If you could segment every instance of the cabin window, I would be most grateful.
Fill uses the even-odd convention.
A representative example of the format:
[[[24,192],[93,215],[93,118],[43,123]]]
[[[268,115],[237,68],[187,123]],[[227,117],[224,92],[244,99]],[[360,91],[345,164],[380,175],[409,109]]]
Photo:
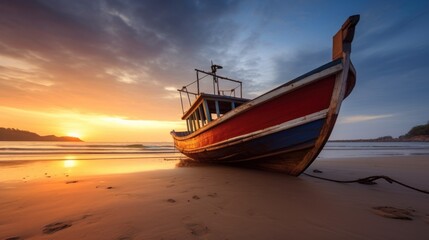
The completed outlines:
[[[188,115],[187,123],[188,125],[188,131],[193,132],[205,126],[212,121],[217,119],[221,117],[225,114],[243,104],[243,102],[237,102],[232,99],[226,99],[206,98],[201,101],[199,105],[194,108],[193,112]]]
[[[187,122],[188,131],[193,132],[208,124],[209,120],[208,122],[203,105],[198,106],[195,111],[188,117]]]
[[[233,101],[229,101],[209,100],[205,100],[204,103],[205,107],[201,110],[205,110],[204,115],[206,121],[208,115],[209,117],[208,123],[209,122],[218,118],[222,116],[226,113],[236,108],[242,104]]]

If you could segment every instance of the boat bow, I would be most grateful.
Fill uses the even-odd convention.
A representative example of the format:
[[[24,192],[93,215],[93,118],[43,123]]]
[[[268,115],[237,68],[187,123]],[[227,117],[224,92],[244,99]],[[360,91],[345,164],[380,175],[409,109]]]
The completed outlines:
[[[296,176],[303,172],[314,160],[322,149],[329,137],[336,121],[343,100],[350,94],[354,87],[356,79],[356,71],[350,59],[351,45],[354,35],[355,27],[359,20],[359,15],[350,16],[333,38],[333,60],[328,63],[278,87],[252,100],[241,98],[241,82],[223,77],[221,79],[231,80],[240,84],[240,97],[222,95],[219,86],[219,77],[216,73],[217,68],[212,69],[212,73],[197,70],[197,81],[198,91],[196,99],[187,112],[184,111],[183,119],[187,121],[188,130],[183,132],[172,132],[176,148],[188,157],[197,161],[240,164],[246,166],[283,172]],[[198,73],[202,73],[213,76],[214,94],[200,93]],[[182,89],[181,93],[190,94]]]

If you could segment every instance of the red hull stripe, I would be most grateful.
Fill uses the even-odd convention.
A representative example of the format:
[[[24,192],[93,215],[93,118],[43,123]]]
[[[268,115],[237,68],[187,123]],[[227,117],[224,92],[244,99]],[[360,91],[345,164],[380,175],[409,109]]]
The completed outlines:
[[[330,102],[335,82],[335,74],[325,78],[278,97],[269,100],[263,103],[251,108],[244,112],[239,114],[235,117],[228,120],[208,131],[204,132],[192,139],[186,141],[187,148],[197,148],[209,145],[235,137],[273,126],[320,111],[329,107]]]
[[[274,156],[283,151],[298,149],[303,150],[298,146],[306,146],[306,148],[314,146],[315,141],[319,135],[323,125],[327,119],[323,118],[301,125],[295,127],[252,139],[248,141],[242,142],[238,145],[228,146],[218,149],[195,153],[182,152],[189,157],[200,161],[227,162],[242,161],[250,158],[253,159],[261,158],[267,156]]]

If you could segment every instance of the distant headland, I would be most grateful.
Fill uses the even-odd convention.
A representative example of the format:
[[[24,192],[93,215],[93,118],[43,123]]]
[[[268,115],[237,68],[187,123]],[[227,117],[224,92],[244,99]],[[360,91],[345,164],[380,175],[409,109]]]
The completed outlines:
[[[398,138],[394,138],[391,136],[385,136],[373,139],[365,139],[343,140],[330,140],[333,142],[429,142],[429,120],[428,123],[424,125],[419,125],[412,128],[407,134],[399,136]]]
[[[28,131],[11,128],[4,128],[0,127],[0,141],[54,141],[75,142],[84,142],[80,139],[75,137],[65,136],[58,137],[54,135],[41,136],[35,133]]]

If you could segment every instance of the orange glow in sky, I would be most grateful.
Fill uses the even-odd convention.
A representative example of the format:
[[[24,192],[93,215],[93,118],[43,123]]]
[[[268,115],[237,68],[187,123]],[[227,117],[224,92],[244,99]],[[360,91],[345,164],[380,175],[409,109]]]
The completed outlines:
[[[176,84],[187,78],[179,75],[174,67],[168,69],[168,74],[157,66],[147,66],[147,62],[157,61],[157,55],[147,56],[146,50],[162,53],[163,49],[137,43],[133,46],[126,39],[117,46],[115,38],[122,35],[106,30],[107,36],[99,38],[99,34],[89,29],[104,29],[104,27],[88,28],[86,24],[79,24],[81,17],[71,20],[57,13],[60,9],[52,9],[36,2],[27,2],[21,3],[10,2],[0,5],[0,21],[2,35],[0,42],[0,127],[13,128],[34,132],[42,136],[49,135],[78,137],[85,141],[109,142],[172,141],[169,132],[174,129],[185,129],[184,125],[180,120],[181,110],[175,89],[179,88]],[[105,17],[115,17],[108,11],[103,13]],[[6,26],[1,23],[4,19],[13,24]],[[188,68],[189,76],[194,77],[192,68]],[[109,24],[106,29],[113,26]]]
[[[25,110],[14,108],[6,108],[0,106],[0,121],[3,126],[17,128],[38,133],[40,135],[50,135],[78,137],[85,141],[98,142],[121,142],[144,141],[148,142],[165,141],[172,141],[169,132],[174,129],[184,129],[185,125],[182,121],[140,120],[128,119],[124,117],[90,114],[79,113],[68,111],[37,111]]]

